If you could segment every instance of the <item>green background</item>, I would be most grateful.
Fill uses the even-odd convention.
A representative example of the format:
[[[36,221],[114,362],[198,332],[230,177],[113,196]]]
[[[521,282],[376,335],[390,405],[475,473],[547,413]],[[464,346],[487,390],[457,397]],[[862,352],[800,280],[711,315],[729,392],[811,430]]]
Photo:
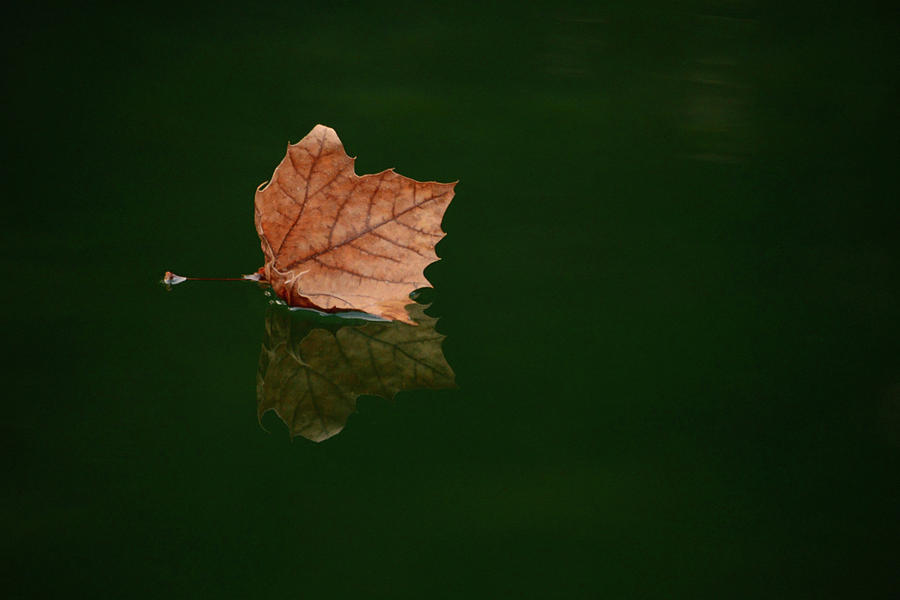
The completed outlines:
[[[272,3],[250,8],[33,4],[3,19],[5,80],[4,339],[2,542],[13,597],[659,597],[888,597],[897,592],[900,422],[900,256],[897,239],[897,14],[860,3],[696,2],[497,3]],[[445,218],[439,261],[426,271],[436,290],[433,307],[459,390],[403,392],[393,402],[365,396],[343,433],[319,445],[290,437],[272,414],[257,423],[255,381],[267,299],[255,285],[188,283],[167,292],[158,282],[163,271],[210,276],[253,272],[263,260],[253,225],[252,194],[294,143],[319,122],[335,127],[362,174],[393,167],[411,178],[460,182]]]

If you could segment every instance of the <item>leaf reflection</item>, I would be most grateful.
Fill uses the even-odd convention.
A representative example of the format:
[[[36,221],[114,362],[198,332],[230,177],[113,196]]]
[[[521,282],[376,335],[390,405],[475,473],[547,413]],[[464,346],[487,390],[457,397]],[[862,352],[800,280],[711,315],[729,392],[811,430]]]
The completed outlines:
[[[441,344],[444,337],[435,330],[436,319],[425,314],[422,305],[414,304],[407,308],[418,327],[399,322],[369,322],[363,325],[328,325],[279,307],[270,308],[266,316],[266,330],[257,373],[257,397],[259,417],[272,409],[288,427],[292,437],[298,435],[316,442],[330,438],[341,431],[350,415],[355,411],[357,398],[363,394],[379,395],[389,399],[401,390],[422,389],[444,389],[454,387],[454,375],[443,354]]]

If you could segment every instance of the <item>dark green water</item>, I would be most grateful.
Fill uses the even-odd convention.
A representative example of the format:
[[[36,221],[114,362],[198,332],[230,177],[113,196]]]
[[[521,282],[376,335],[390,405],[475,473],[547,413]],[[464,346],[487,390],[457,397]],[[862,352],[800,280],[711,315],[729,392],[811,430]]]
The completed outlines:
[[[750,1],[526,5],[388,3],[370,7],[268,3],[254,10],[34,6],[4,19],[5,111],[5,407],[0,423],[5,462],[2,502],[4,560],[13,597],[357,597],[760,598],[887,597],[897,591],[900,422],[900,255],[898,245],[896,13],[819,3],[789,8]],[[293,143],[318,122],[336,128],[362,174],[393,167],[412,178],[459,181],[429,278],[436,288],[432,307],[459,389],[403,392],[393,401],[364,396],[343,432],[319,444],[295,439],[272,413],[256,421],[256,371],[265,330],[267,299],[254,285],[187,283],[167,293],[157,282],[164,270],[205,276],[253,272],[263,260],[253,225],[253,193]]]

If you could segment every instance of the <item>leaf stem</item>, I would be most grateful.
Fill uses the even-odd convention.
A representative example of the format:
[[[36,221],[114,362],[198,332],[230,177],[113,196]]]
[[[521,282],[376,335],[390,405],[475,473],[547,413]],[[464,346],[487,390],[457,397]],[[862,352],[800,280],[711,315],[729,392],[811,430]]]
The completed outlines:
[[[240,278],[222,278],[200,277],[188,277],[177,275],[169,271],[166,271],[161,282],[167,285],[176,285],[185,281],[251,281],[264,282],[260,273],[255,273],[250,275],[246,275]]]

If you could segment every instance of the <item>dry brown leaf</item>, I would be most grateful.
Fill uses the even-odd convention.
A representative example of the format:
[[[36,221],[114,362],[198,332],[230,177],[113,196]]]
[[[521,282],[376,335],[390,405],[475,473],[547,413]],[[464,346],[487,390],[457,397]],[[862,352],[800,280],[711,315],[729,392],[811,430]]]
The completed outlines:
[[[266,263],[259,271],[277,294],[291,306],[314,308],[328,312],[356,310],[413,324],[405,308],[411,292],[429,284],[423,273],[425,267],[438,259],[433,246],[445,235],[440,225],[443,215],[454,194],[455,183],[420,182],[398,174],[391,169],[359,177],[354,171],[354,159],[347,155],[335,130],[318,124],[309,134],[296,144],[288,146],[286,156],[276,168],[270,181],[260,186],[255,195],[255,221]]]
[[[327,439],[341,431],[350,415],[355,411],[357,398],[364,394],[378,395],[390,399],[401,390],[424,389],[445,389],[454,387],[454,375],[442,352],[441,346],[444,336],[435,331],[436,319],[425,314],[421,305],[413,305],[408,308],[418,327],[400,323],[377,322],[328,328],[283,309],[270,309],[266,316],[266,333],[260,357],[257,379],[258,417],[271,409],[284,421],[293,436],[298,435],[317,442]]]

